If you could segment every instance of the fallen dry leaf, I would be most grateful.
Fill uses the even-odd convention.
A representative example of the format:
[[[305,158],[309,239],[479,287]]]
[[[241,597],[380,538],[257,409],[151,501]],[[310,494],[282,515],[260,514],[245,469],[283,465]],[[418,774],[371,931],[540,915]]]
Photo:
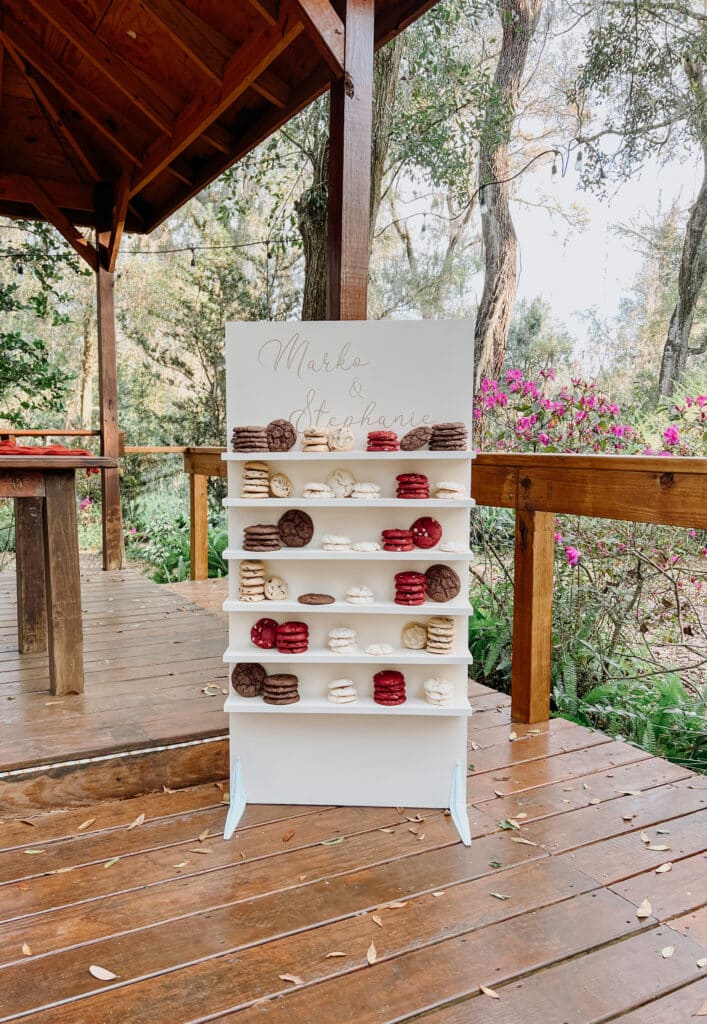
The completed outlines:
[[[661,951],[661,956],[663,959],[667,959],[673,956],[675,949],[674,945],[664,947]]]
[[[600,798],[594,798],[589,801],[590,806],[591,805],[596,805],[600,803]]]
[[[485,995],[491,998],[496,999],[500,998],[497,992],[490,988],[483,985],[479,986],[481,992]]]
[[[657,868],[655,869],[655,873],[664,873],[668,872],[672,870],[672,862],[667,862],[662,864]]]
[[[181,868],[188,865],[191,861],[183,861],[173,865],[174,868]]]
[[[379,915],[375,914],[372,914],[371,917],[372,920],[378,927],[383,928],[383,924],[382,920]]]
[[[201,843],[205,841],[208,837],[209,833],[209,828],[205,829],[198,835],[197,840]]]
[[[208,855],[214,852],[212,847],[201,846],[196,848],[191,848],[186,852],[198,853],[204,855]]]
[[[401,909],[407,906],[407,901],[395,901],[382,905],[381,909]]]
[[[375,963],[377,959],[377,954],[376,947],[372,941],[368,949],[366,955],[367,962],[371,965]]]
[[[90,818],[83,822],[78,826],[77,831],[81,832],[89,828],[96,820],[95,818]]]
[[[700,968],[707,966],[707,957],[702,957],[704,958],[701,958],[696,961],[696,965]]]
[[[304,980],[300,977],[295,975],[287,974],[282,974],[278,976],[281,980],[292,983],[294,985],[298,986],[304,984]]]
[[[223,782],[218,782],[218,781],[214,783],[215,787],[221,792],[223,793],[225,787]]]
[[[434,898],[440,897],[446,895],[446,891],[445,890],[442,890],[438,891],[434,891],[431,893],[432,897],[436,897]]]
[[[643,831],[640,832],[640,837],[641,841],[645,844],[650,844],[651,841],[648,835]]]
[[[512,842],[532,846],[537,848],[538,844],[524,838],[520,837],[510,837]]]
[[[418,835],[418,830],[414,828],[408,828],[408,832],[416,836]]]
[[[109,981],[114,979],[118,976],[110,971],[98,965],[91,965],[89,968],[89,973],[96,979],[104,981]]]
[[[140,813],[137,818],[128,825],[126,830],[130,831],[142,824],[145,820],[145,813]]]
[[[322,841],[320,845],[326,846],[330,846],[337,845],[343,843],[344,839],[343,835],[333,839]]]
[[[511,731],[508,738],[511,743],[517,739],[517,735],[515,731]]]
[[[693,1016],[700,1017],[707,1017],[707,1000],[705,1000],[700,1007]]]
[[[623,815],[622,818],[623,821],[628,822],[632,821],[636,816],[635,812],[634,814],[631,814]]]
[[[379,831],[389,834],[394,834],[395,830],[391,828],[380,828]]]
[[[109,868],[119,861],[120,857],[114,857],[105,862],[104,865],[103,865],[105,869]]]
[[[31,948],[28,943],[23,943],[21,950],[22,954],[26,956],[30,956],[32,951],[31,952]]]
[[[46,851],[42,849],[29,848],[22,851],[27,855],[37,855],[44,854]]]
[[[671,850],[671,846],[664,844],[649,844],[646,848],[647,850],[655,852],[663,852]]]
[[[642,795],[642,791],[638,790],[621,790],[619,791],[621,795],[637,796]]]
[[[301,874],[297,877],[299,881],[303,881],[308,877],[307,874]]]
[[[294,837],[295,833],[295,829],[289,829],[282,835],[281,839],[283,843],[287,843]]]
[[[398,814],[403,815],[404,815],[405,811],[405,809],[401,807],[396,807],[395,809]]]
[[[641,903],[637,909],[636,913],[636,917],[640,919],[647,918],[651,916],[652,912],[652,906],[648,898],[645,898]]]
[[[417,836],[417,841],[421,841],[425,839],[425,835],[427,835],[423,832]]]
[[[494,897],[500,900],[506,900],[510,899],[510,895],[494,892],[488,893],[493,897]]]
[[[343,957],[347,955],[345,952],[336,950],[338,951],[332,951],[326,954],[325,958],[332,958]]]

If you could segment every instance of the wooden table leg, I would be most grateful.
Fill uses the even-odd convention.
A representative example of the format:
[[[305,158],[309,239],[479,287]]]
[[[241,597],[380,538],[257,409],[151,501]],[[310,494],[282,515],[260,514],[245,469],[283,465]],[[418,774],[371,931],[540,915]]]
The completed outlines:
[[[75,498],[75,471],[48,471],[45,475],[44,555],[46,580],[50,689],[53,694],[61,695],[84,692],[82,618],[77,520]]]
[[[544,722],[550,718],[554,541],[554,513],[516,509],[514,604],[512,662],[512,720],[524,723]]]
[[[17,595],[17,613],[19,652],[24,653],[35,653],[47,650],[47,629],[43,529],[43,498],[15,498],[15,540]]]
[[[208,579],[208,476],[200,474],[190,473],[189,479],[190,490],[190,576],[192,580]]]

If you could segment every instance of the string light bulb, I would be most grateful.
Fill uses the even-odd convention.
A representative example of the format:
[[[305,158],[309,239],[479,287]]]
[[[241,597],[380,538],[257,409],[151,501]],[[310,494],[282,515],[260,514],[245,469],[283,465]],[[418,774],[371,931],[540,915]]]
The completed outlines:
[[[196,261],[194,248],[191,248],[191,256],[190,265],[193,270],[196,266]]]
[[[577,150],[577,153],[574,166],[575,172],[581,173],[583,169],[583,153],[581,148]]]
[[[16,269],[17,275],[19,276],[23,276],[24,270],[22,262],[18,262]]]
[[[481,186],[479,193],[479,207],[480,213],[483,217],[488,211],[488,204],[486,199],[485,186]]]
[[[558,175],[558,169],[557,158],[555,157],[552,164],[551,173],[551,179],[553,183],[556,183]]]

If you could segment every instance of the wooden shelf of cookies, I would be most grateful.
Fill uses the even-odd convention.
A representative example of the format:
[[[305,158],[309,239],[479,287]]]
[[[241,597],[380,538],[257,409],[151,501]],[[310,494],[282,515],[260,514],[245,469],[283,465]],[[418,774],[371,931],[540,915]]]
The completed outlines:
[[[397,604],[393,601],[374,601],[364,604],[357,604],[341,600],[323,604],[314,604],[302,603],[295,600],[283,600],[241,601],[235,598],[228,598],[222,603],[224,612],[255,613],[275,617],[286,614],[292,614],[297,616],[315,614],[330,614],[341,616],[352,614],[363,614],[376,615],[381,614],[406,616],[408,619],[443,615],[452,617],[459,616],[469,617],[473,610],[469,602],[456,601],[447,603],[426,602],[420,605],[408,606]]]
[[[421,563],[440,562],[438,561],[468,563],[471,556],[471,550],[445,552],[438,548],[428,549],[416,548],[410,551],[402,551],[394,552],[381,550],[373,551],[334,550],[284,547],[276,550],[264,551],[255,551],[238,548],[226,548],[221,556],[228,561],[237,561],[250,559],[261,560],[318,560],[331,561],[349,560],[358,561],[371,560],[392,562],[399,561],[413,561]]]
[[[224,708],[227,712],[294,715],[301,714],[332,715],[404,716],[427,717],[469,717],[472,713],[472,708],[468,701],[444,706],[433,706],[422,698],[408,696],[404,704],[394,707],[384,707],[375,703],[372,697],[359,697],[355,703],[347,704],[333,704],[324,698],[308,697],[301,698],[297,704],[275,706],[264,703],[262,697],[244,698],[232,692],[227,699]]]
[[[381,498],[369,499],[339,498],[327,498],[319,499],[293,496],[286,498],[263,497],[255,498],[223,498],[223,506],[229,508],[285,508],[323,509],[327,508],[348,509],[362,508],[399,509],[454,510],[460,508],[473,508],[476,502],[472,498],[448,499],[417,499]]]
[[[374,452],[354,451],[307,452],[295,449],[282,452],[273,451],[233,452],[224,452],[221,457],[223,461],[232,462],[258,461],[263,462],[298,461],[311,462],[338,462],[344,464],[348,462],[396,461],[422,461],[426,462],[447,461],[468,462],[474,459],[476,453],[471,450],[431,451],[427,449],[420,449],[413,451]]]
[[[256,660],[262,663],[286,664],[294,670],[297,665],[316,664],[360,665],[364,664],[394,666],[402,664],[428,666],[432,668],[436,665],[470,665],[473,660],[471,653],[433,654],[423,650],[416,651],[403,648],[394,649],[390,654],[384,656],[368,655],[362,650],[357,653],[341,655],[326,649],[310,647],[306,652],[299,654],[282,653],[274,649],[263,649],[252,646],[240,648],[228,648],[223,655],[224,662],[232,664]]]

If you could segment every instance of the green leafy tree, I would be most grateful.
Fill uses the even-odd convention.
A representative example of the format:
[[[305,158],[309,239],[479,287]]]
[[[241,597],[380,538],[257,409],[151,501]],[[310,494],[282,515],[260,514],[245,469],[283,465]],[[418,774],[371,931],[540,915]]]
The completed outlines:
[[[574,343],[572,337],[565,327],[557,323],[552,317],[550,304],[539,296],[530,301],[523,300],[517,305],[514,317],[509,329],[506,353],[506,368],[519,368],[527,375],[551,368],[561,372],[569,369]]]

